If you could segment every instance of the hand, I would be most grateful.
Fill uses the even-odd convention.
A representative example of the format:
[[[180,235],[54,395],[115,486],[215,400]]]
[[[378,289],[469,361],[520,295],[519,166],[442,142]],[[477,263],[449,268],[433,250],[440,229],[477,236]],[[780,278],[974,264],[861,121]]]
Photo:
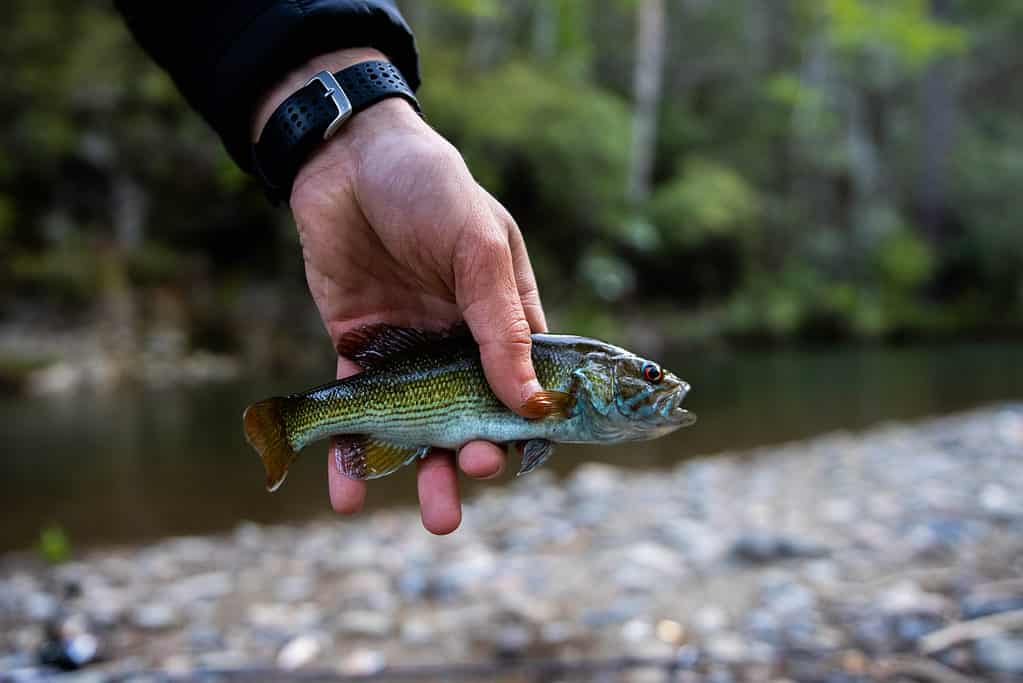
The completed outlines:
[[[351,329],[376,321],[436,330],[464,318],[479,345],[485,373],[496,395],[514,411],[540,388],[531,363],[530,331],[545,331],[546,324],[533,273],[520,231],[506,209],[474,181],[459,153],[401,99],[391,97],[357,114],[307,161],[296,177],[290,203],[300,236],[309,288],[333,343]],[[418,463],[418,489],[423,525],[434,534],[450,533],[460,525],[461,513],[456,471],[451,453],[435,452]],[[257,132],[281,100],[306,82],[310,74],[324,68],[335,71],[354,62],[384,57],[372,50],[361,49],[322,56],[288,78],[265,100],[254,122]],[[496,445],[483,441],[466,444],[457,455],[458,466],[470,477],[485,479],[499,475],[506,455]],[[338,473],[332,451],[327,463],[331,506],[340,513],[354,513],[362,507],[366,484]],[[339,357],[338,378],[356,373],[358,366]]]

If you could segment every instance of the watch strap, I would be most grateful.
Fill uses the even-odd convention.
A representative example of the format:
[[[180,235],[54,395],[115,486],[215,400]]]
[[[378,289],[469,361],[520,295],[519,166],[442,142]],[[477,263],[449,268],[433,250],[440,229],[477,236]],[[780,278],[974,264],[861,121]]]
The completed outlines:
[[[261,132],[258,142],[253,147],[253,162],[269,197],[276,202],[288,199],[295,176],[302,164],[325,139],[329,139],[350,116],[388,97],[403,97],[417,110],[421,112],[417,99],[397,67],[387,61],[373,60],[358,63],[333,74],[322,72],[313,77],[306,85],[287,98],[273,113]]]

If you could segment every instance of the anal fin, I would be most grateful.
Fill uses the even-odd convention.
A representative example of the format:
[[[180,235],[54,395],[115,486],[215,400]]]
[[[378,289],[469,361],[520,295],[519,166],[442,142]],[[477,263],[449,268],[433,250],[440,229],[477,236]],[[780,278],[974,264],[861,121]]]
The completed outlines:
[[[553,453],[554,449],[554,443],[545,439],[532,439],[527,441],[523,444],[519,444],[521,455],[521,460],[520,469],[515,476],[520,476],[529,472],[541,465],[548,460]]]
[[[343,435],[335,437],[336,446],[335,459],[339,472],[350,478],[362,480],[374,479],[386,476],[421,457],[429,453],[430,446],[407,447],[373,439],[363,435]]]

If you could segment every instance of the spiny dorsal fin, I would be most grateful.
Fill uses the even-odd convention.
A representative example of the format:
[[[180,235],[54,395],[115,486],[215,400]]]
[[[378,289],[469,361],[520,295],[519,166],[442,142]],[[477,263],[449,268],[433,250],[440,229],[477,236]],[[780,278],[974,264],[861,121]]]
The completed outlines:
[[[453,338],[472,337],[464,323],[459,323],[441,332],[394,326],[386,323],[377,323],[362,326],[343,335],[335,346],[338,354],[355,362],[364,369],[368,369],[395,355],[413,352],[423,347]]]
[[[387,475],[429,453],[429,446],[413,447],[406,447],[372,439],[363,435],[342,435],[336,437],[335,461],[339,471],[349,478],[362,480],[379,478]]]

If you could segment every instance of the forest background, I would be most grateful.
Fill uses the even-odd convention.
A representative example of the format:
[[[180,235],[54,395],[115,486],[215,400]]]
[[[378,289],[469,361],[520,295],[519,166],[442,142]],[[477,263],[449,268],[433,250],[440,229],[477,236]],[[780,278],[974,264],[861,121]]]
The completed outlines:
[[[1023,328],[1023,231],[1019,226],[1023,172],[1023,49],[1023,3],[1007,0],[606,0],[412,0],[400,4],[418,36],[424,80],[420,95],[428,120],[461,150],[478,180],[510,208],[525,233],[554,329],[625,341],[637,335],[675,345],[902,340],[1019,335]],[[138,48],[109,3],[98,0],[11,0],[0,25],[0,150],[0,330],[41,338],[72,333],[126,357],[170,346],[172,355],[203,349],[242,356],[245,367],[286,368],[331,353],[305,289],[298,243],[287,211],[269,206],[257,185],[230,162],[215,136],[187,106],[167,76]],[[6,345],[0,374],[9,377],[47,360],[47,345]]]

